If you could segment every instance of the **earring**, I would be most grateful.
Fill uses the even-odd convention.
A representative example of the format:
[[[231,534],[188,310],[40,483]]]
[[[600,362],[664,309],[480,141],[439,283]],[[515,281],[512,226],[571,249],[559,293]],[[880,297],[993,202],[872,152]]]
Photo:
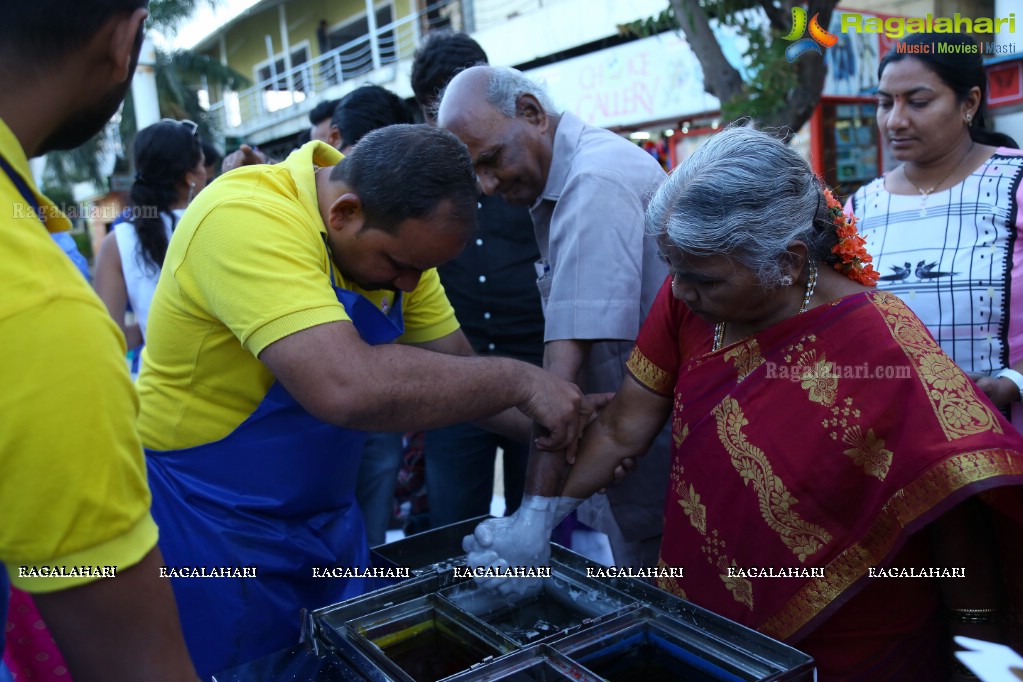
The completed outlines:
[[[786,286],[784,287],[792,286],[793,282],[794,282],[793,277],[789,275],[786,275],[781,278],[780,282],[781,286]]]
[[[194,181],[190,183],[188,196],[187,199],[187,203],[190,203],[194,196],[195,184],[196,184]]]
[[[972,127],[973,114],[969,113],[965,114],[965,119],[968,127]]]

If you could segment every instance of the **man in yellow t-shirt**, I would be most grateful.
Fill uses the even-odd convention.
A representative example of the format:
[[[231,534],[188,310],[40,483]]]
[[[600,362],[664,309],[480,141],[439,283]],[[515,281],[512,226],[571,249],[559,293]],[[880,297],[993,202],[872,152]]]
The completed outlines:
[[[142,448],[134,423],[139,406],[124,362],[125,340],[86,281],[49,235],[70,229],[70,221],[36,188],[27,159],[55,149],[73,148],[96,133],[117,109],[130,81],[140,49],[145,0],[85,0],[76,3],[36,0],[31,3],[7,3],[0,29],[0,223],[0,424],[0,618],[7,619],[8,581],[31,594],[75,680],[196,680],[180,630],[170,584],[157,572],[162,560],[153,521]],[[10,680],[9,672],[0,662],[0,680]]]
[[[477,180],[465,147],[452,134],[425,126],[394,125],[366,134],[347,157],[321,142],[310,142],[279,165],[244,166],[221,177],[190,204],[171,241],[152,305],[139,385],[142,408],[139,423],[147,454],[154,515],[161,528],[161,544],[173,582],[188,646],[200,674],[210,674],[296,643],[300,609],[321,607],[377,587],[366,578],[322,578],[324,569],[365,569],[369,562],[363,523],[353,494],[365,430],[416,430],[496,416],[490,424],[526,436],[529,416],[550,431],[546,445],[574,443],[580,427],[581,395],[576,387],[532,365],[508,359],[474,357],[440,285],[435,267],[459,254],[475,228]],[[227,566],[231,575],[217,580],[191,577]]]

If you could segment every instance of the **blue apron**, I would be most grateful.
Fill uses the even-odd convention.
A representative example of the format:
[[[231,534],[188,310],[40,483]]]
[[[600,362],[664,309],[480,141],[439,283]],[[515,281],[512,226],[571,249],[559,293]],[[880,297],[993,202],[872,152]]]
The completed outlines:
[[[183,450],[146,451],[150,486],[153,495],[152,514],[160,530],[159,545],[167,567],[256,567],[258,578],[171,578],[187,645],[199,674],[205,678],[226,668],[250,661],[299,642],[301,608],[317,608],[355,596],[376,587],[369,579],[312,578],[312,568],[337,567],[367,568],[370,562],[363,520],[354,496],[365,432],[328,425],[307,413],[276,381],[254,413],[223,440]],[[364,341],[372,345],[393,342],[403,331],[400,293],[388,315],[359,293],[332,287]]]

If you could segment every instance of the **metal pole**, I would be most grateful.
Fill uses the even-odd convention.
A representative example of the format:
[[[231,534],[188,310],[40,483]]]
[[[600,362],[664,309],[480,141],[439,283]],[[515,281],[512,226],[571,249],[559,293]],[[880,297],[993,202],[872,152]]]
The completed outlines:
[[[276,90],[277,84],[277,75],[275,61],[275,57],[273,49],[272,36],[265,34],[265,41],[269,59],[269,64],[271,79],[270,91],[272,92]],[[261,97],[262,109],[265,112],[267,108],[266,105],[266,97]]]
[[[366,0],[368,35],[371,51],[373,68],[378,69],[381,65],[380,53],[378,40],[375,10],[372,0]]]
[[[284,66],[285,70],[286,86],[291,98],[292,103],[294,103],[294,83],[292,70],[291,53],[285,7],[283,3],[278,6],[279,22],[279,27],[284,55]]]
[[[136,125],[136,129],[140,130],[159,121],[160,115],[155,72],[156,61],[155,48],[147,34],[141,48],[139,59],[134,78],[131,85]]]

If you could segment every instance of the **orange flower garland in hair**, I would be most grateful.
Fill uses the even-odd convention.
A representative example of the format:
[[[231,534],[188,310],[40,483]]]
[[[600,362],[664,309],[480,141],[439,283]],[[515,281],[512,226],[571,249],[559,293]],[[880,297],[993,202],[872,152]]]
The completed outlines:
[[[857,217],[845,215],[841,204],[837,201],[829,188],[822,183],[822,189],[832,221],[836,228],[839,241],[831,250],[841,259],[834,265],[835,269],[851,279],[866,286],[875,286],[880,275],[871,265],[872,257],[864,247],[865,239],[858,234],[856,227]]]

